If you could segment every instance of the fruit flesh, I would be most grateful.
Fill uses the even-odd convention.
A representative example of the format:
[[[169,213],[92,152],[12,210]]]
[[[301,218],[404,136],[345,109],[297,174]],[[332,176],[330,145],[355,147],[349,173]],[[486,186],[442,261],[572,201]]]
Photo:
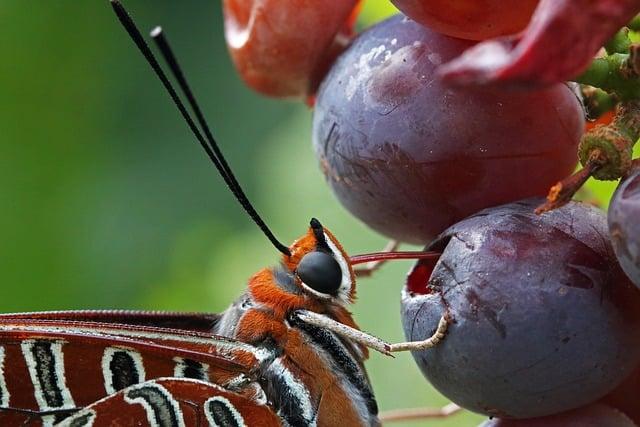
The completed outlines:
[[[595,208],[574,202],[542,216],[534,215],[533,210],[542,199],[532,199],[485,210],[451,227],[434,242],[429,249],[442,251],[442,255],[430,274],[423,270],[409,275],[402,302],[402,318],[407,340],[421,340],[430,336],[443,313],[448,312],[454,319],[443,342],[431,349],[412,354],[424,375],[439,391],[456,403],[472,411],[503,418],[529,418],[545,416],[586,405],[609,393],[630,374],[640,360],[640,291],[631,284],[618,266],[610,244],[604,215]]]
[[[471,40],[483,40],[489,38],[517,33],[526,27],[539,0],[391,0],[402,12],[414,20],[438,32],[454,37]]]
[[[461,53],[471,43],[437,34],[398,14],[362,33],[337,61],[319,89],[313,125],[313,144],[321,168],[338,199],[353,214],[378,232],[397,240],[425,244],[450,225],[484,208],[528,197],[547,194],[549,187],[572,173],[576,162],[577,145],[584,128],[584,113],[573,92],[562,84],[541,91],[527,92],[498,91],[493,89],[455,90],[442,85],[434,74],[437,66]]]

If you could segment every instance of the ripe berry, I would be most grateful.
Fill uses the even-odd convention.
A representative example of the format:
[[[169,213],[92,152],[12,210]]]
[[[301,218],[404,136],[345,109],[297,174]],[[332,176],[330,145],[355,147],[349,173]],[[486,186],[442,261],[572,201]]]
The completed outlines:
[[[280,97],[299,97],[313,94],[316,87],[337,55],[350,40],[352,23],[348,19],[359,0],[331,0],[320,3],[303,0],[224,0],[225,34],[230,54],[241,76],[249,86],[263,94]]]
[[[442,343],[432,349],[414,353],[414,357],[425,376],[437,389],[454,402],[472,411],[505,418],[531,418],[549,415],[586,405],[609,393],[629,375],[640,360],[640,291],[628,280],[619,267],[610,244],[604,215],[595,208],[575,202],[541,216],[534,215],[533,209],[542,200],[531,199],[485,210],[451,227],[428,247],[443,253],[435,265],[421,260],[410,273],[403,295],[403,324],[408,340],[422,340],[431,335],[441,315],[447,311],[454,321]]]
[[[569,88],[560,84],[544,90],[529,92],[509,92],[490,89],[454,90],[442,85],[433,74],[437,65],[459,54],[470,43],[437,34],[402,16],[396,16],[364,32],[338,60],[319,89],[313,126],[313,144],[322,169],[336,196],[348,210],[372,228],[397,240],[424,244],[454,223],[484,208],[528,197],[547,194],[549,187],[573,172],[579,140],[584,128],[584,116],[580,103]]]
[[[470,0],[391,0],[401,11],[414,20],[436,31],[449,36],[472,40],[483,40],[489,38],[517,33],[526,27],[539,0],[488,0],[482,1]]]
[[[622,267],[631,280],[640,288],[640,168],[636,168],[627,178],[622,180],[611,200],[608,212],[609,229],[615,252]]]

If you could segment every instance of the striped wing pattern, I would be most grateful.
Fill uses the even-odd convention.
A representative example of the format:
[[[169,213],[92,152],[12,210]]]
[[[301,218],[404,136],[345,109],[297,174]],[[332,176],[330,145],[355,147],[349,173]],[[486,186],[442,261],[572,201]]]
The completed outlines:
[[[0,425],[53,425],[64,421],[69,426],[102,425],[108,418],[101,413],[121,416],[123,422],[111,425],[147,425],[169,426],[194,425],[243,425],[239,420],[247,418],[253,411],[271,413],[261,387],[254,377],[264,356],[262,350],[238,341],[205,333],[203,326],[215,320],[194,315],[174,315],[163,313],[115,312],[110,317],[109,312],[62,312],[13,315],[0,315]],[[242,415],[224,424],[215,421],[205,403],[212,398],[210,406]],[[174,327],[170,328],[148,326],[155,323]],[[91,413],[80,409],[88,407],[93,408]],[[138,420],[133,424],[129,424],[127,420]]]
[[[93,404],[61,422],[59,427],[83,427],[88,426],[97,427],[142,425],[146,424],[162,427],[210,426],[229,427],[260,426],[268,427],[281,425],[279,418],[266,405],[258,405],[251,400],[212,384],[192,379],[170,378],[161,378],[128,387]]]

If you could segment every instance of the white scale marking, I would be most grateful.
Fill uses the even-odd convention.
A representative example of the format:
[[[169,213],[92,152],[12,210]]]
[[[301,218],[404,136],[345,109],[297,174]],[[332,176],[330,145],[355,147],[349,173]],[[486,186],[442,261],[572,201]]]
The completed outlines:
[[[174,370],[174,376],[180,378],[186,378],[186,370],[191,367],[187,363],[185,359],[180,357],[176,357],[173,359],[176,363]],[[209,370],[210,366],[207,364],[195,361],[192,361],[202,368],[200,371],[204,378],[196,378],[199,380],[208,381],[209,377]]]
[[[311,401],[310,394],[305,385],[294,376],[293,373],[284,366],[280,358],[278,358],[269,366],[269,370],[281,378],[283,382],[287,384],[289,391],[297,397],[301,404],[302,408],[302,415],[308,423],[308,427],[313,427],[317,425],[316,415]]]
[[[26,340],[21,343],[22,352],[26,363],[34,389],[34,396],[41,411],[47,411],[63,409],[73,409],[76,407],[69,389],[66,384],[66,377],[64,367],[64,358],[62,350],[63,341],[43,340]],[[38,376],[38,368],[39,364],[43,371],[49,371],[53,370],[56,381],[55,387],[58,389],[62,398],[62,405],[54,407],[48,404],[42,385]],[[43,343],[48,343],[53,357],[53,366],[48,365],[36,360],[33,354],[33,348],[38,342]],[[55,419],[55,415],[42,416],[43,427],[53,426]]]
[[[64,358],[62,350],[63,342],[59,341],[35,340],[26,340],[21,343],[22,350],[35,391],[35,397],[40,409],[46,411],[58,409],[72,409],[76,407],[69,389],[66,384],[66,377],[64,369]],[[50,344],[51,352],[53,356],[53,366],[45,365],[40,367],[44,370],[54,370],[56,381],[56,385],[60,392],[63,402],[62,406],[54,407],[50,406],[47,402],[38,377],[37,367],[39,362],[33,357],[33,346],[39,342],[45,342]]]
[[[341,284],[338,293],[338,298],[343,305],[349,305],[349,296],[351,292],[353,284],[351,278],[349,266],[342,253],[334,243],[329,236],[325,232],[324,236],[327,244],[333,253],[334,257],[340,266],[342,274]]]
[[[155,411],[153,407],[147,400],[142,397],[136,397],[132,398],[128,396],[132,391],[140,389],[152,388],[161,393],[166,399],[171,406],[173,410],[179,427],[186,427],[181,409],[178,402],[174,399],[172,394],[165,388],[158,384],[151,382],[147,382],[134,386],[128,387],[124,395],[124,400],[131,404],[139,404],[143,406],[147,415],[147,418],[150,425],[155,427],[161,425],[160,420],[157,419]]]
[[[205,402],[205,415],[209,423],[210,427],[221,427],[215,421],[212,413],[209,411],[210,403],[215,402],[219,402],[225,406],[233,416],[236,423],[239,427],[245,427],[246,425],[242,416],[232,403],[227,399],[221,396],[216,396],[209,399]]]
[[[5,375],[4,367],[5,355],[5,348],[2,346],[0,346],[0,407],[6,408],[9,407],[10,397],[6,382]]]
[[[79,425],[74,423],[79,420],[84,418],[84,424],[81,424],[82,427],[90,427],[94,425],[95,419],[97,415],[93,409],[85,409],[65,419],[56,425],[55,427],[67,427]]]
[[[107,394],[112,394],[118,391],[115,388],[113,381],[114,372],[112,371],[110,366],[115,354],[119,352],[123,352],[128,354],[132,358],[136,372],[138,375],[139,383],[145,382],[146,375],[143,362],[142,357],[138,352],[128,349],[113,347],[107,347],[104,352],[101,364],[104,382],[104,386]]]

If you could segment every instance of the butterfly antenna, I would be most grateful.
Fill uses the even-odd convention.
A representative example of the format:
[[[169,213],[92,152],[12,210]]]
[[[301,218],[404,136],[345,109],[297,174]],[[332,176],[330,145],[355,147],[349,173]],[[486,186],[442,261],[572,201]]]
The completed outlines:
[[[158,27],[152,31],[152,35],[185,96],[206,136],[206,141],[169,80],[132,19],[122,4],[117,0],[110,0],[115,13],[122,25],[145,58],[167,91],[192,132],[222,177],[227,186],[250,217],[262,231],[272,244],[281,252],[286,255],[291,256],[289,248],[278,240],[252,205],[233,174],[208,126],[199,106],[175,57],[172,52],[166,39],[163,35],[162,30]]]

